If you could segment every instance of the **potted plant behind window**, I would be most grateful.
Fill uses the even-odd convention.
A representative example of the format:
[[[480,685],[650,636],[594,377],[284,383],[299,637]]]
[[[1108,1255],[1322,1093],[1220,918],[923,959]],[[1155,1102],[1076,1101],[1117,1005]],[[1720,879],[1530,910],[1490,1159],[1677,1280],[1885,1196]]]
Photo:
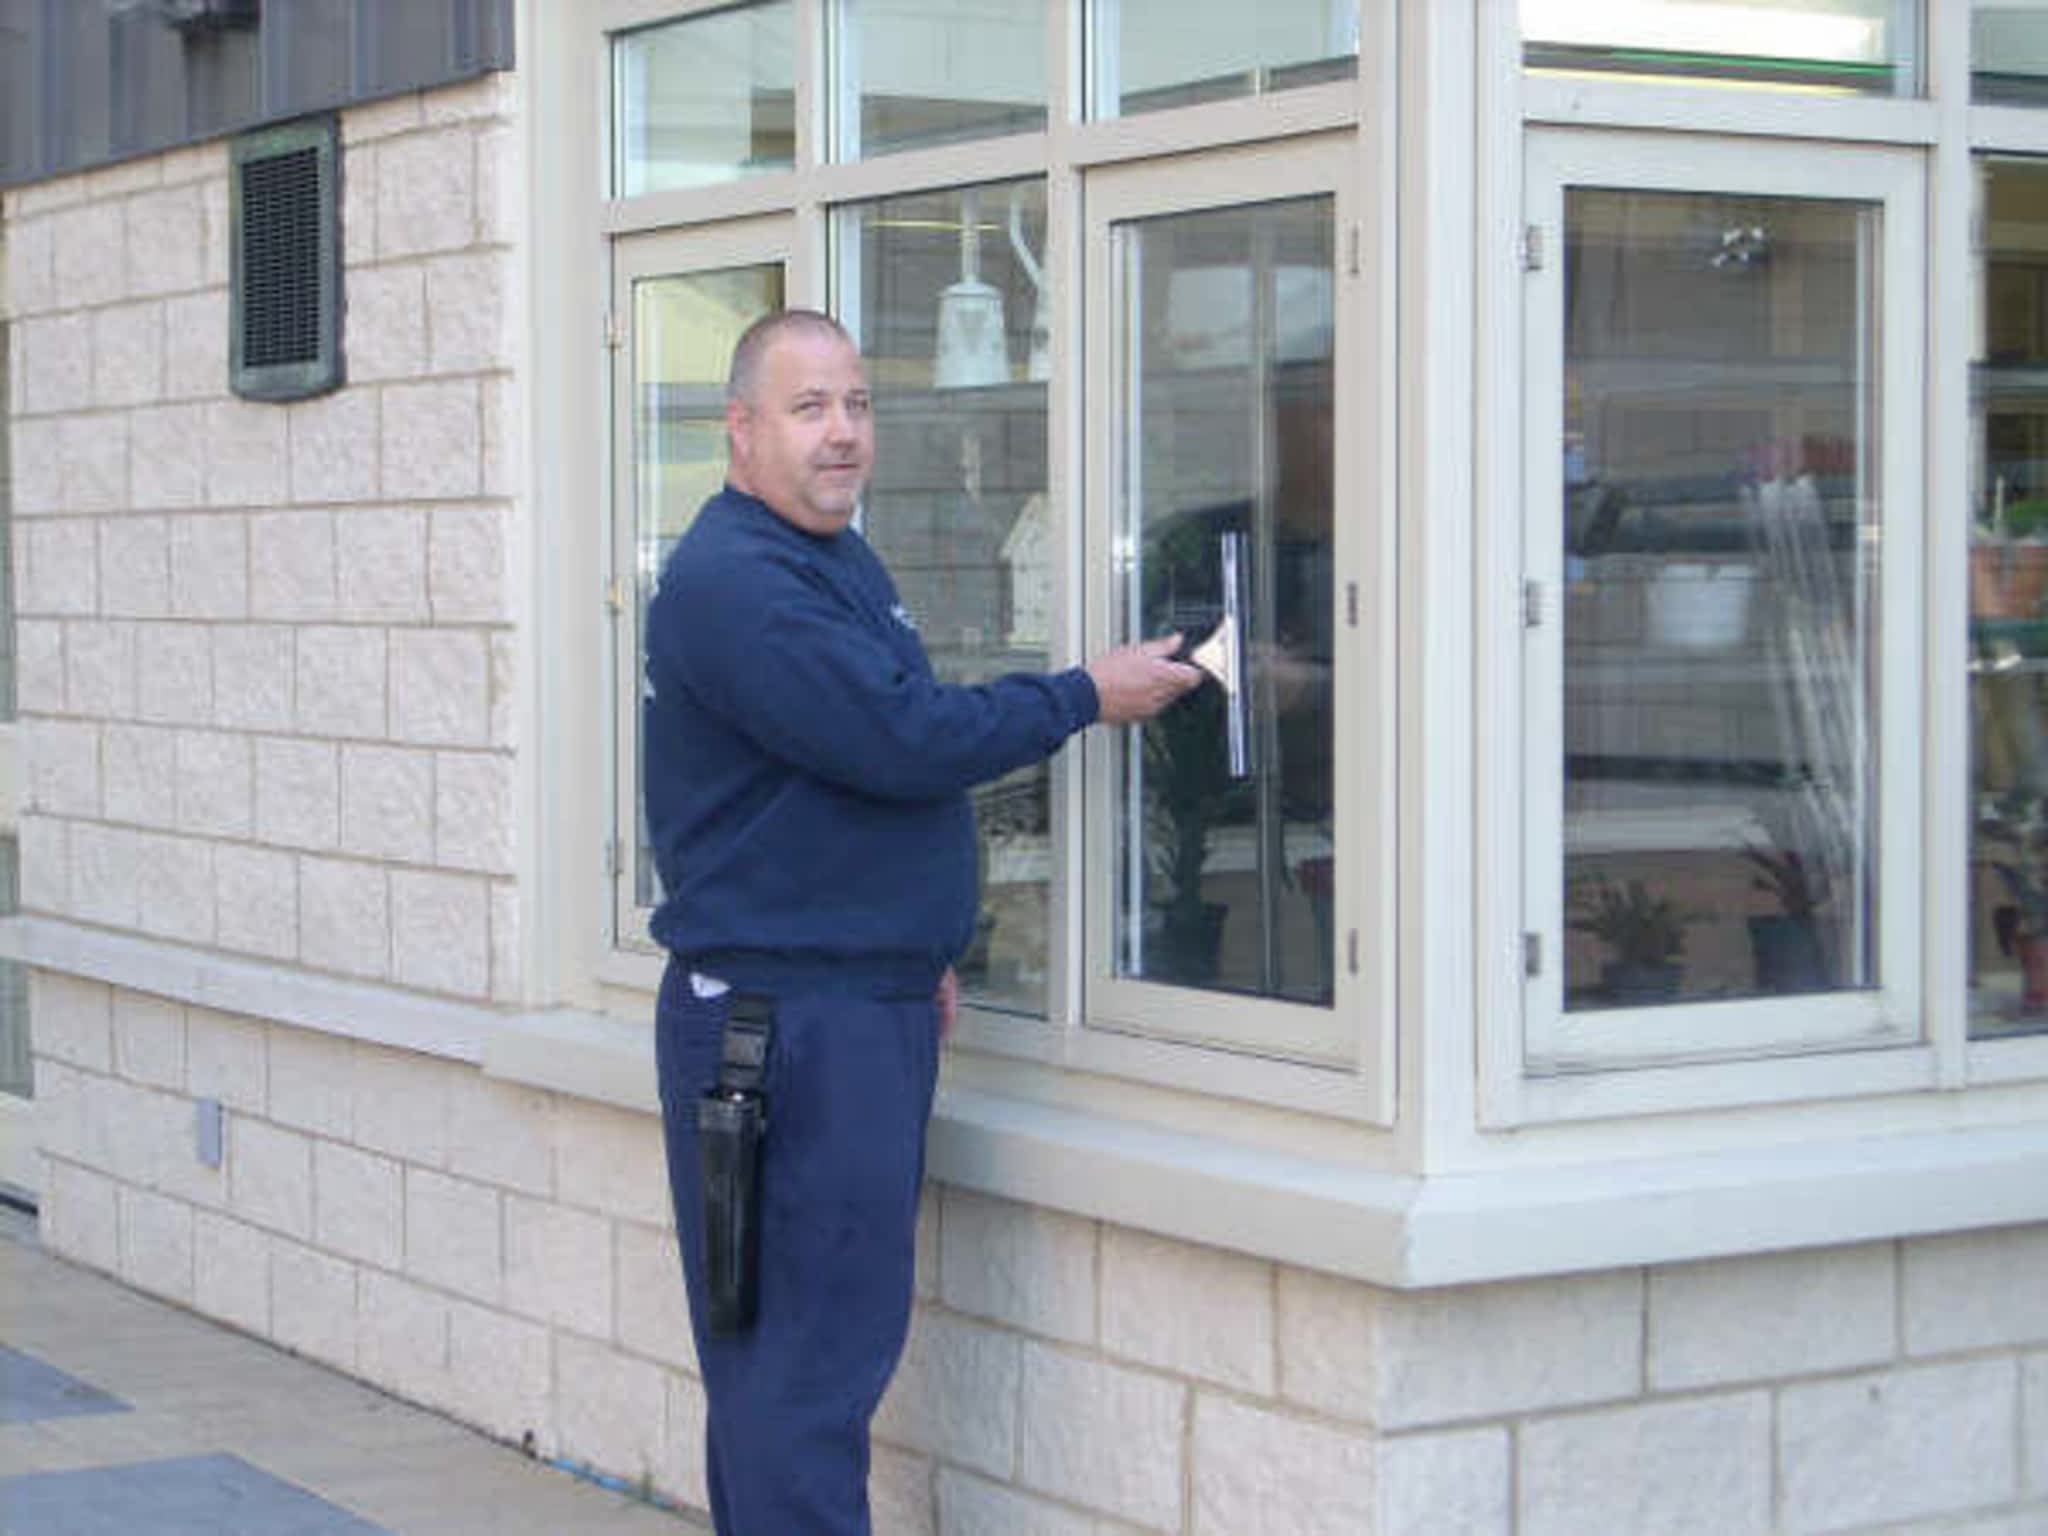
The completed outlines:
[[[2000,797],[1980,828],[1980,836],[1988,858],[2009,900],[1994,912],[1994,927],[2001,951],[2018,959],[2022,976],[2021,1014],[2048,1012],[2048,804],[2039,796],[2017,792]]]
[[[2006,481],[2001,476],[1995,485],[1990,523],[1976,526],[1971,551],[1971,616],[1978,620],[2031,620],[2040,616],[2043,597],[2048,595],[2048,495],[2029,496],[2008,505]]]
[[[1578,914],[1568,921],[1572,929],[1587,933],[1608,947],[1611,953],[1601,972],[1601,990],[1615,1004],[1655,1003],[1676,995],[1683,974],[1684,928],[1692,919],[1672,899],[1652,895],[1644,880],[1632,879],[1621,885],[1602,875],[1582,884],[1572,894],[1570,905]]]
[[[1760,807],[1757,815],[1764,828],[1765,838],[1744,851],[1754,871],[1753,888],[1774,897],[1778,911],[1748,917],[1757,990],[1773,994],[1825,990],[1835,985],[1834,968],[1823,937],[1822,909],[1830,904],[1834,892],[1833,859],[1824,846],[1816,788],[1808,780],[1790,786]]]

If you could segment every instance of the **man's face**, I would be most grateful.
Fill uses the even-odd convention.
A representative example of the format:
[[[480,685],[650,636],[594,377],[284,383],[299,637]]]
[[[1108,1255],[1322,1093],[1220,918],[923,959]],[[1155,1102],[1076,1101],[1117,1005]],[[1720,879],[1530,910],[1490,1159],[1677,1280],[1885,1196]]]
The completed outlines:
[[[787,521],[817,536],[835,534],[850,524],[873,462],[873,429],[869,393],[859,358],[852,346],[828,333],[791,329],[774,339],[760,360],[752,399],[727,403],[727,422],[732,451],[731,480],[736,488],[756,496]]]

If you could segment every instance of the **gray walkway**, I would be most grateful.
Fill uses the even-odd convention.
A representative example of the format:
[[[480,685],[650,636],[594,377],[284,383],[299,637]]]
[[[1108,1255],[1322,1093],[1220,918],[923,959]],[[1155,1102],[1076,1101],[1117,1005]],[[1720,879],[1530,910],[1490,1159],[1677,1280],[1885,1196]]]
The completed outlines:
[[[38,1247],[31,1219],[0,1206],[0,1536],[507,1536],[702,1536],[702,1527],[543,1466],[440,1417],[51,1257]]]

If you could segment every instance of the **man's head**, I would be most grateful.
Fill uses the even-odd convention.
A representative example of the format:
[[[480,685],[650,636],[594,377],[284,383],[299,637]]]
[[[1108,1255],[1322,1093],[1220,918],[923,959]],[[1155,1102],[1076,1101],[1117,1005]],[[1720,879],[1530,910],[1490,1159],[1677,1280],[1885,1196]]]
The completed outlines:
[[[726,415],[730,452],[729,480],[736,489],[755,496],[791,524],[816,535],[834,535],[850,523],[873,462],[873,430],[869,394],[859,355],[850,337],[836,321],[818,311],[795,309],[771,313],[751,325],[737,342],[728,377]]]

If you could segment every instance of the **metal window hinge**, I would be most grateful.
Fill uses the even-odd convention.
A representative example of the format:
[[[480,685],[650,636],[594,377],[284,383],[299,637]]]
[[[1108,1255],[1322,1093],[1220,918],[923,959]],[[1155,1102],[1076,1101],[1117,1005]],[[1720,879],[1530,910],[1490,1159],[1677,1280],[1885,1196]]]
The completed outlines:
[[[1362,226],[1355,222],[1349,228],[1348,251],[1348,268],[1350,275],[1359,275],[1362,269]]]
[[[623,856],[621,842],[616,838],[606,839],[603,851],[604,872],[607,878],[615,878],[620,874],[623,864]]]
[[[602,332],[603,344],[607,350],[616,351],[623,345],[624,336],[622,324],[616,312],[608,309],[604,313],[602,320]]]
[[[1539,628],[1544,621],[1541,583],[1533,579],[1522,582],[1522,621],[1524,628]]]
[[[1542,973],[1542,940],[1540,934],[1533,932],[1525,932],[1522,937],[1523,957],[1523,966],[1525,977],[1534,978]]]
[[[1358,590],[1356,582],[1346,582],[1346,604],[1347,626],[1355,628],[1358,623]]]
[[[1544,246],[1541,226],[1530,224],[1525,226],[1517,241],[1517,256],[1523,271],[1530,272],[1541,270],[1544,264]]]
[[[1347,966],[1349,974],[1356,975],[1359,971],[1359,938],[1357,929],[1347,930]]]
[[[613,577],[606,582],[604,593],[605,606],[610,613],[616,615],[624,612],[626,601],[624,581]]]

